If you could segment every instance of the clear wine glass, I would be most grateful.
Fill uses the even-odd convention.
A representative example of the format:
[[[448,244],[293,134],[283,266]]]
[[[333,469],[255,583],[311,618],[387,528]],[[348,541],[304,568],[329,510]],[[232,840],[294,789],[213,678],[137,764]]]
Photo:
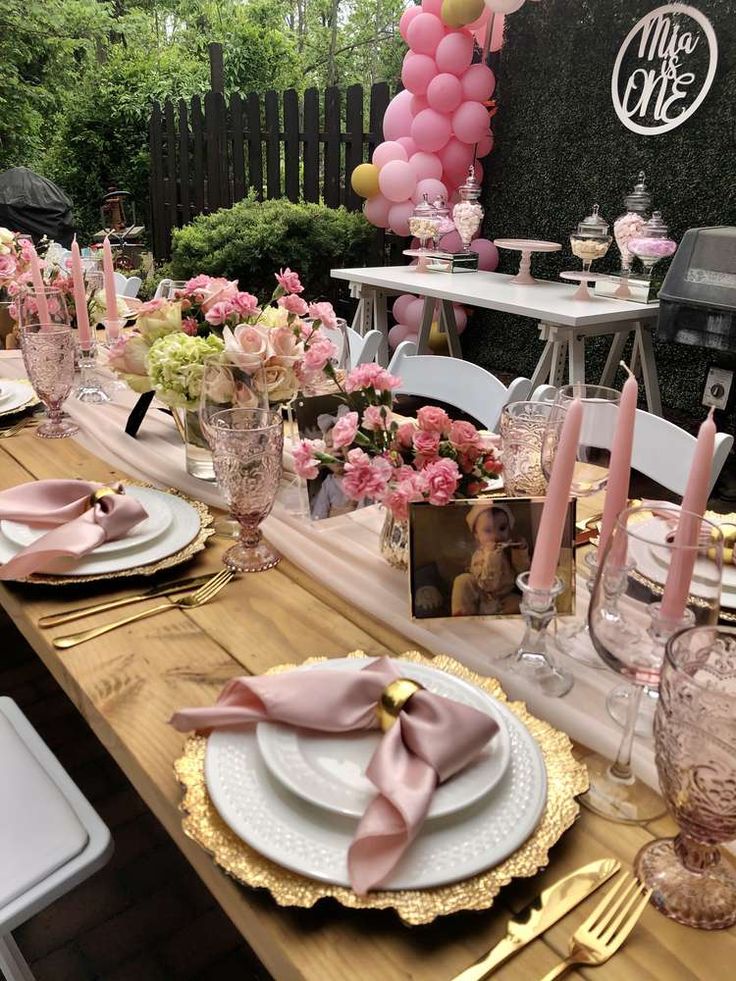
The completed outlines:
[[[686,515],[697,521],[701,519],[672,506],[672,515],[661,515],[666,508],[659,506],[656,515],[646,507],[628,508],[620,515],[607,546],[594,583],[588,615],[591,638],[597,652],[607,666],[623,676],[633,687],[624,731],[616,760],[611,762],[595,753],[586,758],[590,779],[590,790],[580,799],[588,808],[609,819],[629,823],[643,823],[663,813],[662,799],[632,772],[631,762],[637,715],[643,686],[657,687],[667,641],[676,632],[694,625],[715,625],[718,619],[723,555],[723,537],[719,528],[703,519],[700,530],[709,534],[708,547],[698,543],[692,546],[677,545],[670,534],[671,523],[666,519]],[[694,561],[694,569],[690,592],[681,615],[674,617],[663,613],[661,599],[672,562]]]
[[[43,438],[64,438],[72,436],[79,431],[79,427],[69,419],[63,418],[61,406],[70,393],[74,378],[75,346],[74,332],[68,324],[26,323],[20,327],[21,348],[28,377],[37,395],[46,407],[49,419],[34,430],[37,436]]]
[[[680,831],[675,838],[658,839],[643,847],[633,863],[642,883],[653,889],[652,902],[662,913],[681,923],[704,929],[723,929],[736,923],[736,871],[722,856],[717,846],[736,837],[736,628],[706,626],[689,629],[673,636],[667,643],[660,682],[660,698],[654,719],[655,757],[662,792]]]
[[[510,403],[503,407],[501,414],[500,429],[502,444],[501,457],[503,468],[504,494],[510,497],[540,497],[545,495],[548,481],[542,470],[541,456],[542,444],[549,422],[555,410],[554,402],[519,401]]]
[[[64,293],[58,288],[49,287],[39,290],[29,287],[22,290],[14,300],[17,311],[17,320],[20,329],[34,325],[47,327],[51,325],[69,326],[71,322],[68,307]]]
[[[233,515],[240,525],[240,540],[225,553],[223,560],[225,565],[238,571],[255,572],[273,568],[281,557],[263,538],[259,526],[271,511],[278,491],[282,473],[283,425],[279,411],[251,408],[230,408],[215,414],[208,420],[213,449],[213,458],[216,480]]]

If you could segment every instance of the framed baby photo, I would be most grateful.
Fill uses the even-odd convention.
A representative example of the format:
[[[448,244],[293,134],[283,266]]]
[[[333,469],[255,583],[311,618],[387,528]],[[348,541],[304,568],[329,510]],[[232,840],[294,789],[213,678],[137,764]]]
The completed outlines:
[[[349,411],[348,406],[336,395],[331,394],[299,398],[295,404],[295,414],[299,439],[320,439],[325,441],[328,451],[330,445],[331,431],[340,416]],[[307,492],[310,517],[314,520],[320,520],[345,514],[354,511],[360,506],[365,506],[364,501],[359,504],[346,498],[342,492],[339,478],[325,468],[320,471],[317,478],[307,481]]]
[[[477,616],[488,617],[520,617],[521,592],[516,584],[517,575],[530,570],[544,503],[542,498],[487,498],[462,501],[454,501],[443,507],[423,503],[411,505],[409,520],[409,573],[412,617],[416,619]],[[558,614],[574,614],[575,588],[574,540],[575,536],[575,501],[571,500],[567,513],[557,574],[566,587],[557,600]]]

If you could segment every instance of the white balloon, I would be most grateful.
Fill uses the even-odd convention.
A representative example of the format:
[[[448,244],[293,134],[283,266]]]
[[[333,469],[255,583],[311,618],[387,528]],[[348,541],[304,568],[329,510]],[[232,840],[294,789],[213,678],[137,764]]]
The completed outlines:
[[[484,0],[485,6],[492,12],[506,15],[518,11],[523,5],[526,0]]]

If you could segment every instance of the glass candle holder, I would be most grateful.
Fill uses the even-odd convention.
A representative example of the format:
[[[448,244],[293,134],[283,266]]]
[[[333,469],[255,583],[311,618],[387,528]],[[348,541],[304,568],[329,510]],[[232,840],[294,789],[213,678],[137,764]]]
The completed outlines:
[[[508,663],[512,670],[526,677],[546,695],[557,697],[564,695],[572,688],[574,681],[572,674],[559,665],[550,649],[548,630],[556,615],[556,599],[564,590],[564,584],[557,577],[550,589],[531,588],[529,584],[529,571],[517,576],[516,584],[522,593],[520,609],[525,625],[525,632],[519,647],[509,656]]]

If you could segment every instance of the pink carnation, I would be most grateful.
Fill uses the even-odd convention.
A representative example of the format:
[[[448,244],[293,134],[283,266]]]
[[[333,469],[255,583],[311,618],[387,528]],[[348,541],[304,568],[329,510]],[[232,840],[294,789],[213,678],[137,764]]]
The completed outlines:
[[[285,309],[290,313],[298,316],[302,316],[306,314],[309,308],[307,302],[302,298],[295,294],[288,294],[279,298],[277,302],[279,306]]]
[[[258,298],[248,292],[240,291],[233,296],[231,301],[234,309],[240,316],[245,317],[251,316],[259,312]]]
[[[346,496],[352,500],[359,501],[366,499],[374,500],[382,498],[387,486],[393,469],[388,461],[381,457],[371,459],[368,455],[361,450],[357,448],[349,451],[343,481],[343,490]]]
[[[17,267],[17,261],[15,257],[11,255],[0,255],[0,280],[8,280],[12,278],[16,275]]]
[[[456,450],[460,453],[475,459],[480,453],[482,449],[481,440],[479,433],[471,423],[464,421],[455,421],[451,424],[449,437]]]
[[[385,369],[375,363],[369,363],[358,366],[348,373],[345,382],[346,392],[352,392],[364,389],[371,388],[377,391],[389,391],[401,385],[401,379],[392,375]]]
[[[416,452],[426,458],[432,459],[437,457],[439,451],[440,439],[439,433],[426,431],[419,429],[415,429],[413,437],[413,446]]]
[[[332,444],[335,449],[339,449],[350,445],[355,438],[357,432],[359,417],[357,412],[352,411],[340,416],[331,431]]]
[[[442,458],[430,463],[423,471],[427,484],[429,502],[436,506],[444,506],[452,499],[460,481],[460,473],[455,462],[447,458]]]
[[[21,260],[26,263],[30,263],[35,250],[32,242],[28,239],[20,239],[18,243],[20,250]]]
[[[228,299],[214,304],[205,314],[205,319],[210,325],[217,326],[224,324],[233,312],[233,304]]]
[[[388,489],[382,500],[383,504],[390,509],[395,518],[400,521],[406,521],[408,518],[409,504],[422,501],[426,483],[422,474],[415,471],[409,467],[403,467],[393,487]]]
[[[304,288],[301,283],[298,274],[292,271],[287,266],[286,270],[282,269],[274,275],[280,287],[287,293],[299,293],[303,292]]]
[[[308,308],[309,316],[315,320],[319,320],[327,329],[335,329],[337,326],[337,319],[332,304],[328,302],[320,302],[316,303],[310,303]]]
[[[183,292],[188,293],[193,293],[199,291],[206,291],[209,287],[211,277],[204,274],[201,274],[190,279],[185,283]]]
[[[183,332],[191,336],[196,336],[198,332],[198,325],[197,320],[193,317],[187,317],[182,320],[182,328]]]
[[[321,338],[314,342],[305,350],[302,361],[302,369],[308,373],[317,373],[323,371],[328,362],[337,356],[337,350],[334,344],[328,338]]]
[[[293,457],[295,470],[298,476],[304,479],[315,479],[318,475],[320,467],[319,461],[315,459],[315,453],[326,453],[326,446],[323,440],[301,440],[293,451]]]
[[[387,411],[385,407],[369,405],[364,410],[361,428],[371,431],[385,430],[387,423]]]
[[[416,426],[411,422],[406,422],[400,425],[396,433],[396,442],[401,449],[408,449],[412,447],[414,434],[416,430]]]
[[[426,406],[419,409],[417,413],[417,422],[420,429],[432,433],[443,434],[450,430],[451,422],[446,412],[437,406]]]

